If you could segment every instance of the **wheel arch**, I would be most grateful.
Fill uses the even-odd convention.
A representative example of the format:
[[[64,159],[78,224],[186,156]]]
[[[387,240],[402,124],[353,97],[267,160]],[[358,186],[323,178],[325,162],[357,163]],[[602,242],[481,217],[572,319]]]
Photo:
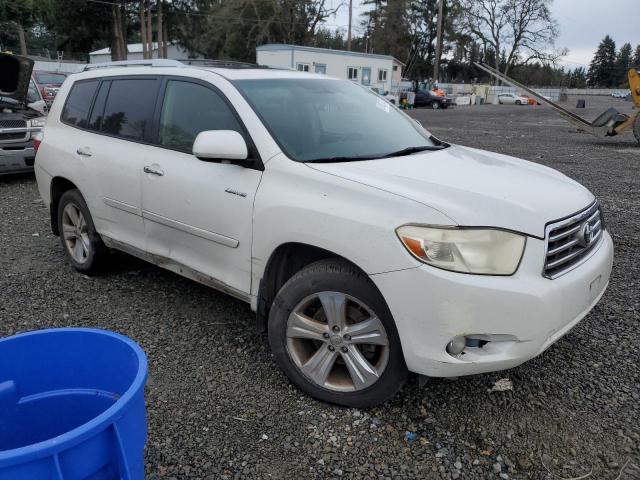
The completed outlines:
[[[262,332],[266,331],[267,324],[270,308],[278,292],[286,282],[298,272],[307,266],[315,262],[326,259],[339,259],[352,265],[366,275],[365,271],[354,262],[339,254],[310,244],[297,242],[289,242],[280,245],[272,252],[268,260],[259,284],[257,299],[256,317],[258,330]]]
[[[59,236],[60,233],[57,218],[58,217],[57,212],[59,203],[62,196],[65,192],[78,188],[73,182],[66,178],[58,175],[51,180],[50,189],[50,196],[51,200],[50,205],[50,212],[51,228],[54,235]]]

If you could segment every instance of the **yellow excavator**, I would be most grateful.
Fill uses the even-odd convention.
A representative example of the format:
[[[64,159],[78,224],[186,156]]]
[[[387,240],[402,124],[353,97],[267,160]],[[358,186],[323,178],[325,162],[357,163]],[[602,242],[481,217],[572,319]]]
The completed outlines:
[[[636,112],[630,115],[622,113],[612,107],[601,114],[591,122],[586,120],[581,117],[537,93],[531,89],[503,74],[497,70],[485,64],[475,62],[477,67],[505,83],[525,92],[542,104],[546,104],[568,121],[580,129],[599,137],[608,137],[615,136],[628,129],[632,129],[634,136],[640,145],[640,72],[635,68],[630,69],[628,73],[629,87]]]

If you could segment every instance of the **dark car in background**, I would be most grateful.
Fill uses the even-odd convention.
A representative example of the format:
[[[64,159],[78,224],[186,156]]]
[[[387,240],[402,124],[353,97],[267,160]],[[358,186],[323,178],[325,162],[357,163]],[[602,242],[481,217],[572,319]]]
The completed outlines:
[[[414,103],[414,107],[430,107],[434,109],[438,109],[440,108],[445,109],[453,106],[453,101],[451,98],[444,96],[440,96],[434,92],[427,90],[420,89],[416,91]]]
[[[66,73],[46,71],[33,71],[33,78],[39,91],[47,105],[50,106],[65,79],[66,79]]]

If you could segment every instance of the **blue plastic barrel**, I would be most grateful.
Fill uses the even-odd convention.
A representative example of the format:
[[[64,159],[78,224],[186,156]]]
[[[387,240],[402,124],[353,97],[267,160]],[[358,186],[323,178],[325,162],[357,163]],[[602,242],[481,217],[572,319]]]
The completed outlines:
[[[144,478],[144,447],[147,432],[144,399],[144,386],[147,376],[147,364],[145,354],[137,344],[124,336],[103,330],[69,328],[45,330],[21,334],[0,340],[0,480],[136,480]]]

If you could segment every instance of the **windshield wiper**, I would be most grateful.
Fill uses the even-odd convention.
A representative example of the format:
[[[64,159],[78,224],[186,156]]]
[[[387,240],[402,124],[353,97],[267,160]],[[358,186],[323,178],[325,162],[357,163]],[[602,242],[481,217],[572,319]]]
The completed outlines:
[[[447,147],[446,145],[426,145],[422,146],[410,147],[393,152],[383,155],[376,158],[386,158],[400,156],[404,156],[424,151],[434,151],[441,150]]]
[[[397,151],[382,155],[360,156],[340,156],[324,158],[321,158],[306,160],[305,163],[332,163],[354,161],[371,160],[387,158],[399,156],[403,156],[424,151],[432,151],[441,150],[449,146],[448,144],[444,144],[440,145],[430,145],[410,147]]]
[[[382,158],[378,156],[337,156],[335,157],[321,158],[306,160],[305,159],[304,163],[333,163],[353,161],[370,160],[380,158]]]

